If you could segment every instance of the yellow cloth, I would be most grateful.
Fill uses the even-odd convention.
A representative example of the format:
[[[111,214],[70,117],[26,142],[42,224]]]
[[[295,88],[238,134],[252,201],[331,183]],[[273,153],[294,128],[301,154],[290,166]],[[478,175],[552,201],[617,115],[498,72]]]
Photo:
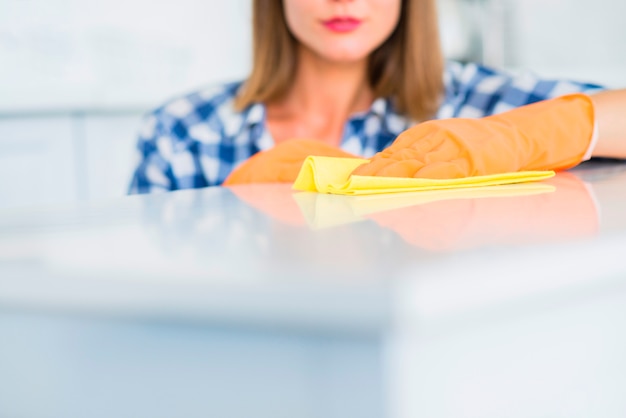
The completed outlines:
[[[361,195],[451,189],[499,185],[537,181],[553,177],[555,173],[551,171],[529,171],[450,179],[403,178],[349,175],[358,167],[369,162],[369,160],[354,158],[345,158],[314,156],[309,156],[305,160],[293,185],[293,189],[301,191],[309,191],[322,193],[346,195]]]

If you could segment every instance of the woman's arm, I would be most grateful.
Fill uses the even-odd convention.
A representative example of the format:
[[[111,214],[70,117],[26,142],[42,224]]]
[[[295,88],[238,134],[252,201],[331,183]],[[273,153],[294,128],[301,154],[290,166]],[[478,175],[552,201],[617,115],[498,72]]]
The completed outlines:
[[[598,142],[593,151],[592,156],[597,157],[604,157],[626,159],[626,89],[621,90],[605,91],[591,96],[595,108],[596,122],[598,125]]]

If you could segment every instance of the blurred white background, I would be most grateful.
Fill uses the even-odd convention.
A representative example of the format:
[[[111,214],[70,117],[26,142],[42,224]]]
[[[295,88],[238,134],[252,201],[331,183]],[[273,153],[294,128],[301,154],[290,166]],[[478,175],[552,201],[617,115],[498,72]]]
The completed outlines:
[[[209,84],[245,78],[250,66],[250,0],[176,0],[0,0],[0,208],[63,204],[80,200],[108,198],[125,194],[133,170],[135,135],[142,114],[174,96]],[[529,69],[542,76],[591,81],[613,87],[626,87],[626,28],[621,20],[626,14],[626,3],[622,0],[596,0],[592,6],[585,0],[439,0],[444,51],[450,59],[482,61],[490,65],[510,70]]]

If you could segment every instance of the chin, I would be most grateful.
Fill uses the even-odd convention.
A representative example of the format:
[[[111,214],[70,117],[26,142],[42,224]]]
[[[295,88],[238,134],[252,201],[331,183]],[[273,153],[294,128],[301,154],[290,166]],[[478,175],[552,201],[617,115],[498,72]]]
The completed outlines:
[[[370,52],[371,51],[356,51],[352,50],[348,51],[343,50],[337,51],[327,51],[321,55],[327,60],[333,62],[339,63],[343,63],[347,64],[361,61],[367,58]]]

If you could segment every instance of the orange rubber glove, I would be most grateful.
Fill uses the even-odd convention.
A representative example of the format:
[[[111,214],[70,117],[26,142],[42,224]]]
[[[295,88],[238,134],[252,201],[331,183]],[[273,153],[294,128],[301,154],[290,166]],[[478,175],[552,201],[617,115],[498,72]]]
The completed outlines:
[[[269,150],[257,153],[233,171],[226,179],[222,185],[226,186],[240,184],[263,183],[290,183],[294,182],[306,157],[310,156],[355,157],[355,156],[340,149],[318,141],[306,139],[294,139],[283,142]]]
[[[447,179],[531,170],[561,170],[573,167],[582,161],[590,145],[594,131],[594,107],[589,95],[573,94],[528,105],[503,113],[479,119],[452,119],[432,120],[417,125],[400,134],[389,148],[375,155],[370,162],[357,168],[352,174],[370,176],[431,178]]]

